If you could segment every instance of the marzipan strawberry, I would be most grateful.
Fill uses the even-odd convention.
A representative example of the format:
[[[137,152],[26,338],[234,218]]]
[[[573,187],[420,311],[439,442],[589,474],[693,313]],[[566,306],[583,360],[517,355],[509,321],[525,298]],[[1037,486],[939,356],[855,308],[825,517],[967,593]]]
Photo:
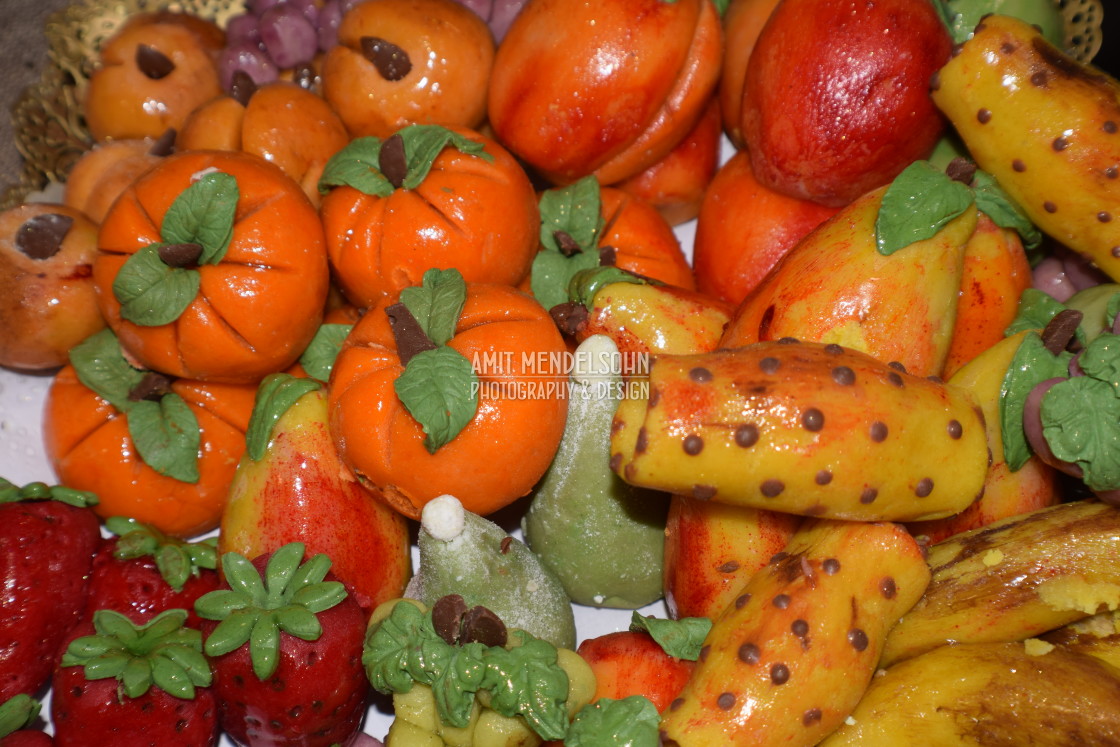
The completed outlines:
[[[0,701],[19,693],[34,694],[48,679],[59,647],[72,627],[78,623],[86,602],[88,577],[93,556],[100,540],[98,520],[89,507],[97,498],[89,493],[34,482],[20,488],[0,477],[0,655]]]
[[[369,687],[361,664],[366,618],[353,596],[329,572],[331,560],[322,553],[302,562],[305,550],[303,543],[290,543],[251,562],[233,551],[222,555],[223,587],[198,599],[195,611],[204,619],[205,649],[214,666],[214,688],[220,703],[222,729],[242,745],[319,747],[348,743],[358,730],[368,703]]]

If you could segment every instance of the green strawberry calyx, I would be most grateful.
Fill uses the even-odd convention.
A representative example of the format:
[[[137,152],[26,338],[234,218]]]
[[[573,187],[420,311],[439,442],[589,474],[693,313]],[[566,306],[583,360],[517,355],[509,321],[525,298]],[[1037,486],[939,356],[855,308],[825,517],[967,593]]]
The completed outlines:
[[[213,674],[202,650],[201,632],[184,626],[189,613],[181,608],[162,612],[145,624],[137,625],[120,613],[110,610],[97,610],[92,618],[96,634],[80,637],[71,642],[61,660],[61,667],[82,666],[87,680],[114,678],[118,680],[120,691],[129,698],[136,698],[148,692],[153,685],[176,698],[194,699],[196,688],[210,686]]]
[[[0,476],[0,504],[36,500],[54,500],[79,508],[85,508],[95,505],[99,502],[97,496],[91,492],[78,490],[58,485],[52,486],[42,482],[33,482],[19,486]]]
[[[9,735],[32,724],[37,717],[41,709],[41,703],[27,694],[19,693],[0,704],[0,739]]]
[[[248,643],[254,673],[262,682],[273,675],[279,663],[282,632],[307,641],[318,640],[323,631],[318,614],[337,605],[347,597],[347,591],[341,582],[324,580],[331,567],[331,561],[327,555],[319,554],[302,563],[305,549],[304,543],[295,542],[282,546],[271,555],[262,576],[248,559],[234,551],[221,555],[222,572],[230,588],[209,592],[196,601],[195,610],[199,617],[220,622],[205,641],[205,653],[212,657],[222,656]]]
[[[176,591],[181,591],[186,582],[193,577],[198,577],[203,569],[215,570],[217,565],[216,537],[194,542],[188,542],[171,537],[156,528],[125,517],[111,517],[106,520],[106,527],[118,537],[113,555],[120,560],[148,557],[152,557],[163,579]]]

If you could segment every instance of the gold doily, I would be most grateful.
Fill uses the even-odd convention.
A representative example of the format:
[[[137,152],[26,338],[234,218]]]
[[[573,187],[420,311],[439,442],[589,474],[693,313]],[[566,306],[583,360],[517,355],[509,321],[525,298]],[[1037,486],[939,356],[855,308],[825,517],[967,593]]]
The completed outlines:
[[[29,193],[42,189],[49,183],[63,181],[71,166],[92,145],[81,115],[80,102],[100,46],[134,13],[163,10],[190,12],[224,25],[229,17],[243,11],[243,0],[79,0],[65,9],[55,13],[47,20],[45,31],[48,44],[48,65],[39,82],[25,90],[13,108],[12,116],[17,148],[25,160],[19,182],[6,188],[0,198],[0,209],[6,209],[23,201]],[[1102,0],[1054,0],[1061,7],[1066,23],[1066,47],[1080,60],[1092,60],[1101,46]]]

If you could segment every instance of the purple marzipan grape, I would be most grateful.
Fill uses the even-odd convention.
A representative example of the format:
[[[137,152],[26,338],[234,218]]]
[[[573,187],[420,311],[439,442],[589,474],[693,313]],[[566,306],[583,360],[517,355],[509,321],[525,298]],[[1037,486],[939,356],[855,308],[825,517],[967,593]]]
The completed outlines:
[[[525,4],[527,0],[494,0],[488,21],[496,42],[501,42],[513,21]]]
[[[338,31],[343,13],[339,0],[327,0],[319,10],[318,33],[319,51],[325,52],[338,45]]]
[[[220,79],[223,89],[229,91],[231,87],[233,76],[237,70],[241,70],[250,76],[257,85],[260,85],[277,80],[280,71],[265,51],[256,45],[245,43],[240,43],[235,45],[230,45],[223,49],[219,59],[219,67]]]
[[[383,743],[379,740],[369,735],[363,733],[356,736],[350,747],[384,747]]]
[[[268,9],[285,1],[283,0],[246,0],[245,4],[248,12],[259,17]]]
[[[313,26],[317,26],[320,12],[319,3],[315,0],[287,0],[288,4],[293,6],[298,9]]]
[[[356,6],[360,4],[366,0],[340,0],[341,7],[343,15]]]
[[[309,62],[313,59],[318,49],[318,37],[316,29],[297,8],[288,3],[283,3],[272,7],[261,16],[260,27],[262,43],[275,64],[282,69]]]
[[[257,16],[247,13],[232,16],[226,24],[226,43],[228,47],[243,43],[254,44],[260,44],[259,22]]]
[[[1048,294],[1057,300],[1063,303],[1069,299],[1077,290],[1067,275],[1062,260],[1054,255],[1043,259],[1032,271],[1032,287]]]

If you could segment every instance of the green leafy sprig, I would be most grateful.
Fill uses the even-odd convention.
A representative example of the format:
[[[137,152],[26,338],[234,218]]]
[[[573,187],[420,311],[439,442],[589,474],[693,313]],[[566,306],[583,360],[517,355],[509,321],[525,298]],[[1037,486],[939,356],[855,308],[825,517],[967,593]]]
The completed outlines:
[[[655,282],[618,267],[607,265],[581,270],[574,274],[569,283],[569,300],[574,303],[583,304],[589,312],[593,310],[595,298],[601,289],[616,283],[626,283],[643,285]]]
[[[363,653],[363,664],[372,686],[381,693],[408,693],[415,682],[432,687],[439,717],[443,723],[460,728],[467,726],[475,699],[506,717],[522,716],[533,730],[544,739],[563,739],[568,729],[566,703],[569,686],[568,676],[557,662],[557,649],[552,644],[521,631],[511,630],[508,647],[489,646],[476,642],[458,646],[448,643],[436,632],[430,613],[407,601],[400,601],[394,606],[388,617],[369,629]]]
[[[601,259],[598,247],[599,237],[604,224],[599,183],[592,174],[568,186],[546,190],[542,193],[539,203],[541,218],[540,243],[542,248],[535,257],[531,268],[531,291],[546,310],[569,301],[569,286],[576,273],[600,266]]]
[[[96,634],[77,638],[71,642],[61,660],[61,667],[82,666],[88,680],[115,678],[120,682],[120,691],[129,698],[136,698],[147,692],[153,685],[180,699],[194,699],[196,688],[210,686],[212,675],[208,660],[202,653],[201,633],[183,626],[188,616],[187,610],[171,609],[161,613],[145,624],[137,626],[122,614],[109,610],[99,610],[92,616]]]
[[[633,695],[623,699],[601,698],[581,709],[576,713],[564,742],[566,747],[616,747],[621,744],[630,747],[657,747],[660,743],[659,734],[660,716],[655,705],[647,698],[641,695]]]
[[[198,458],[201,437],[197,419],[184,400],[175,392],[158,390],[149,398],[136,399],[133,395],[149,377],[158,375],[134,368],[123,355],[118,340],[111,330],[106,329],[86,339],[71,350],[70,360],[80,381],[88,388],[126,416],[129,434],[141,459],[159,473],[182,482],[195,483],[199,481]]]
[[[281,417],[304,395],[322,388],[322,384],[317,379],[297,377],[287,373],[275,373],[266,376],[259,386],[255,397],[254,406],[246,432],[246,454],[252,461],[258,461],[264,457],[274,429]]]
[[[280,661],[281,631],[306,641],[315,641],[323,634],[318,614],[341,603],[348,595],[342,582],[324,580],[331,567],[331,560],[324,554],[319,554],[302,563],[305,551],[303,543],[295,542],[281,546],[268,560],[263,577],[249,560],[234,551],[221,555],[222,572],[230,588],[208,592],[196,601],[195,610],[199,617],[220,622],[205,641],[204,650],[211,657],[221,656],[248,644],[254,674],[263,682],[273,675]]]
[[[679,659],[694,661],[698,659],[705,639],[712,626],[712,621],[705,617],[690,617],[674,620],[642,615],[636,611],[632,615],[630,630],[648,633],[661,648],[669,655]]]
[[[953,179],[927,161],[916,161],[899,174],[885,192],[876,221],[876,246],[879,253],[887,256],[913,243],[931,238],[944,226],[973,206],[988,215],[999,227],[1017,230],[1027,248],[1041,243],[1041,235],[1022,210],[988,173],[976,169],[971,186]]]
[[[158,326],[174,322],[188,308],[198,294],[201,280],[197,265],[218,265],[225,256],[232,238],[239,192],[236,180],[232,175],[217,171],[204,174],[178,195],[165,214],[160,229],[160,241],[140,249],[124,263],[113,282],[113,294],[120,304],[122,318],[142,326]]]
[[[39,715],[41,708],[41,703],[27,694],[19,693],[0,704],[0,740],[9,735],[32,724]]]
[[[82,508],[93,506],[99,502],[98,497],[92,492],[78,490],[59,485],[50,485],[38,481],[19,486],[0,476],[0,504],[36,500],[55,500],[75,507]]]
[[[108,517],[105,527],[118,536],[113,553],[119,559],[151,557],[164,580],[176,591],[180,591],[189,579],[199,577],[202,570],[215,570],[217,566],[217,539],[213,537],[196,542],[190,542],[171,537],[154,527],[126,517]]]
[[[335,362],[344,342],[354,325],[348,324],[326,323],[319,327],[308,346],[300,357],[299,362],[310,377],[324,383],[328,383]]]
[[[385,141],[375,137],[360,137],[352,141],[329,160],[318,183],[319,192],[326,194],[335,186],[349,186],[365,194],[388,198],[397,188],[414,189],[422,183],[432,169],[436,157],[447,147],[453,147],[465,154],[493,162],[493,156],[485,151],[485,144],[438,125],[416,125],[407,126]],[[385,158],[383,152],[386,148],[395,151],[393,158]],[[387,145],[391,139],[395,144]]]
[[[404,370],[394,383],[394,389],[401,403],[421,426],[426,434],[424,444],[429,453],[433,453],[457,436],[476,415],[478,404],[477,375],[468,359],[447,344],[452,338],[467,295],[466,284],[460,272],[454,269],[442,270],[433,268],[424,273],[421,286],[408,288],[401,292],[401,303],[421,330],[426,340],[425,349],[410,355],[405,362]]]

